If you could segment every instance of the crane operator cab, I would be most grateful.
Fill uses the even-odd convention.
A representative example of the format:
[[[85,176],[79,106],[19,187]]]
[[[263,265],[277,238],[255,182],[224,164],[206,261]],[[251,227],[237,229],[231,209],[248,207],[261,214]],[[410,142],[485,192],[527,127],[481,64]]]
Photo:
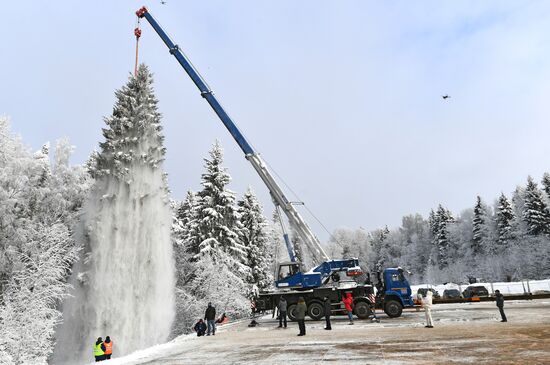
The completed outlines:
[[[339,281],[338,272],[345,272],[347,276],[352,277],[362,275],[362,271],[356,258],[341,260],[332,260],[323,262],[316,267],[306,272],[304,272],[301,262],[284,262],[279,264],[275,284],[277,288],[309,289],[319,287],[323,285],[323,281],[327,282],[330,278],[335,282]]]
[[[321,274],[317,272],[305,272],[304,274],[302,264],[296,261],[294,262],[285,262],[279,263],[277,273],[275,284],[276,288],[293,288],[295,289],[315,287],[320,286],[322,281]]]

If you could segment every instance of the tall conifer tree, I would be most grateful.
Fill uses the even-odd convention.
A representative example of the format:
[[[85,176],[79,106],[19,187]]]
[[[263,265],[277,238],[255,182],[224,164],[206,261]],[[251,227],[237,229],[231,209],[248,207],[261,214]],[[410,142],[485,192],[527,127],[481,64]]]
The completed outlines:
[[[256,285],[261,291],[272,286],[272,274],[273,248],[269,246],[269,238],[267,221],[263,215],[261,206],[257,198],[249,187],[244,195],[242,200],[238,202],[240,219],[243,226],[241,230],[241,241],[246,248],[247,256],[247,265],[251,270],[251,283]]]
[[[550,215],[547,209],[546,203],[543,201],[542,194],[537,185],[529,175],[527,185],[525,191],[525,196],[523,217],[528,227],[528,233],[532,235],[546,234],[550,233]]]
[[[210,158],[205,160],[205,166],[206,172],[202,174],[201,183],[203,189],[197,193],[197,234],[199,239],[198,256],[210,251],[223,251],[241,262],[245,262],[246,254],[246,249],[240,241],[239,231],[241,227],[235,204],[235,194],[227,188],[231,178],[226,168],[222,167],[223,159],[223,151],[217,140],[210,151]]]
[[[487,243],[488,234],[487,233],[487,225],[488,221],[487,212],[487,208],[483,202],[480,196],[477,196],[477,200],[474,209],[473,226],[472,247],[472,251],[474,255],[481,255],[484,251],[487,252],[488,247],[484,247]]]
[[[498,204],[496,210],[495,217],[497,229],[497,237],[498,243],[500,247],[507,245],[509,241],[513,236],[513,226],[514,214],[513,209],[510,203],[504,193],[502,193],[498,200]]]
[[[440,204],[436,213],[437,229],[436,237],[437,251],[437,257],[439,265],[441,269],[445,267],[449,264],[449,248],[450,244],[448,230],[448,224],[454,221],[452,214],[448,209],[446,209]]]

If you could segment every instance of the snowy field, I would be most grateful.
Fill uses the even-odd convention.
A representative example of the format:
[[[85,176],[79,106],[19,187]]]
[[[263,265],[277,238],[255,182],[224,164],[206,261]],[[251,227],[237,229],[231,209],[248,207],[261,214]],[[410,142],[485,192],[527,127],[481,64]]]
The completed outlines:
[[[461,292],[471,285],[476,286],[485,286],[490,294],[499,289],[502,294],[521,294],[529,292],[534,293],[544,291],[550,292],[550,279],[544,280],[526,280],[522,282],[497,282],[495,283],[483,282],[472,284],[462,284],[462,285],[451,283],[444,285],[430,285],[432,284],[410,285],[414,296],[419,288],[426,288],[426,287],[435,289],[442,296],[445,289],[459,289]]]
[[[435,329],[424,329],[424,313],[408,309],[401,318],[390,319],[383,315],[381,323],[357,320],[351,327],[343,317],[333,320],[333,331],[324,331],[323,322],[306,321],[307,333],[306,337],[297,337],[297,324],[291,322],[288,329],[277,329],[277,323],[269,316],[262,317],[260,327],[248,328],[246,322],[231,323],[221,327],[215,337],[182,336],[169,343],[143,350],[125,357],[104,362],[105,365],[159,364],[166,365],[215,363],[226,364],[315,364],[323,363],[344,364],[477,364],[550,364],[550,300],[506,301],[505,308],[509,322],[500,324],[498,311],[493,302],[453,304],[439,304],[434,306],[433,313]]]

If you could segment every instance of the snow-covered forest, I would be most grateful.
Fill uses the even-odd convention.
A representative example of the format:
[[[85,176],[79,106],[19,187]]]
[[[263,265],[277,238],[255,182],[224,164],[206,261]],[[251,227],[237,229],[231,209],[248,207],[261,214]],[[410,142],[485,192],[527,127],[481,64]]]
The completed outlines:
[[[161,131],[160,116],[156,110],[156,100],[150,88],[151,76],[145,68],[141,68],[137,78],[130,77],[127,85],[117,92],[118,101],[111,118],[106,118],[105,141],[101,144],[102,152],[92,152],[88,161],[82,165],[69,165],[69,158],[74,147],[65,139],[58,140],[52,153],[48,143],[35,153],[11,130],[8,118],[0,118],[0,364],[46,364],[51,358],[63,319],[63,306],[73,288],[98,276],[99,283],[86,291],[95,290],[93,303],[73,306],[81,313],[85,307],[90,309],[81,321],[87,321],[101,313],[116,317],[116,309],[110,300],[104,301],[107,309],[97,310],[100,293],[108,289],[118,291],[108,296],[118,296],[121,292],[120,277],[107,289],[100,283],[113,281],[104,275],[116,276],[116,267],[109,263],[93,270],[100,256],[108,256],[109,250],[101,249],[99,241],[114,232],[119,232],[112,244],[128,235],[132,238],[131,226],[143,231],[143,219],[150,221],[163,217],[157,206],[152,213],[126,211],[123,205],[134,206],[132,196],[141,192],[148,193],[137,198],[145,208],[144,196],[158,195],[161,203],[169,192],[162,176],[158,185],[151,184],[154,178],[135,175],[162,173],[157,168],[163,158],[162,136],[155,137],[155,130]],[[202,189],[195,193],[190,191],[183,202],[172,200],[166,226],[172,227],[172,243],[176,265],[174,294],[177,317],[172,324],[172,337],[190,331],[191,324],[202,316],[207,303],[212,301],[220,313],[225,312],[234,319],[250,314],[250,299],[256,291],[267,288],[272,281],[274,241],[278,240],[270,222],[263,216],[262,207],[250,188],[238,199],[228,187],[231,178],[223,164],[222,147],[216,142],[205,161],[205,173],[199,177]],[[70,328],[96,329],[92,323]],[[98,323],[103,329],[109,321],[100,318]],[[150,276],[139,267],[135,274]],[[141,106],[133,105],[141,99],[149,100]],[[161,314],[165,312],[154,305],[151,309]],[[123,211],[127,212],[119,218],[111,214]],[[155,238],[154,234],[145,231],[144,236]],[[81,260],[88,269],[81,272]],[[129,294],[138,295],[136,286]],[[141,168],[143,164],[153,167],[149,170]],[[155,186],[160,186],[162,192],[154,192]],[[152,137],[144,138],[143,133],[149,133]],[[77,280],[68,280],[73,273]],[[170,279],[160,272],[167,283]],[[139,263],[139,257],[130,261]]]
[[[53,348],[54,328],[61,316],[58,306],[67,293],[67,279],[72,266],[79,256],[79,247],[72,236],[73,228],[79,219],[80,211],[92,181],[84,166],[70,166],[69,159],[73,146],[65,139],[58,140],[52,152],[48,143],[34,154],[18,137],[12,134],[8,119],[1,117],[0,122],[0,364],[44,364]]]
[[[490,205],[480,197],[474,198],[475,206],[455,215],[441,204],[429,212],[427,219],[418,213],[404,216],[400,227],[393,229],[386,227],[368,232],[362,229],[339,228],[334,231],[329,244],[329,251],[335,256],[354,256],[359,258],[370,272],[393,266],[400,266],[413,273],[410,278],[413,283],[428,282],[435,283],[467,281],[469,277],[481,278],[490,281],[507,281],[523,279],[541,279],[550,277],[550,174],[545,173],[541,182],[542,188],[529,176],[525,186],[518,186],[508,197],[503,193]]]

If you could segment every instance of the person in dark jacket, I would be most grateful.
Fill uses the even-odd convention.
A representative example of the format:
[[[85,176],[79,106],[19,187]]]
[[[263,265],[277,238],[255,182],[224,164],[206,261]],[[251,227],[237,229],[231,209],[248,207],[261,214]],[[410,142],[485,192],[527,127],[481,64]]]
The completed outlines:
[[[207,329],[207,327],[203,320],[204,319],[199,319],[199,321],[193,326],[193,330],[197,333],[197,336],[204,336]]]
[[[496,304],[496,305],[499,309],[501,317],[501,322],[507,322],[507,319],[503,309],[504,303],[504,298],[502,294],[501,294],[499,290],[495,290]]]
[[[96,363],[97,362],[105,360],[105,352],[106,348],[101,337],[99,337],[94,345],[93,351]]]
[[[285,298],[281,296],[278,304],[277,307],[279,311],[279,328],[282,328],[284,323],[284,328],[287,328],[287,302]]]
[[[307,309],[307,307],[305,301],[303,297],[300,297],[296,306],[295,313],[296,320],[298,321],[299,328],[300,332],[297,336],[305,336],[306,334],[305,321],[305,316]]]
[[[207,336],[210,336],[210,334],[215,335],[216,326],[215,322],[216,316],[216,311],[211,302],[209,302],[206,310],[204,319],[207,321]]]
[[[327,330],[331,330],[331,323],[330,319],[332,310],[330,298],[326,297],[324,299],[324,313],[326,321],[326,325],[324,329]]]

